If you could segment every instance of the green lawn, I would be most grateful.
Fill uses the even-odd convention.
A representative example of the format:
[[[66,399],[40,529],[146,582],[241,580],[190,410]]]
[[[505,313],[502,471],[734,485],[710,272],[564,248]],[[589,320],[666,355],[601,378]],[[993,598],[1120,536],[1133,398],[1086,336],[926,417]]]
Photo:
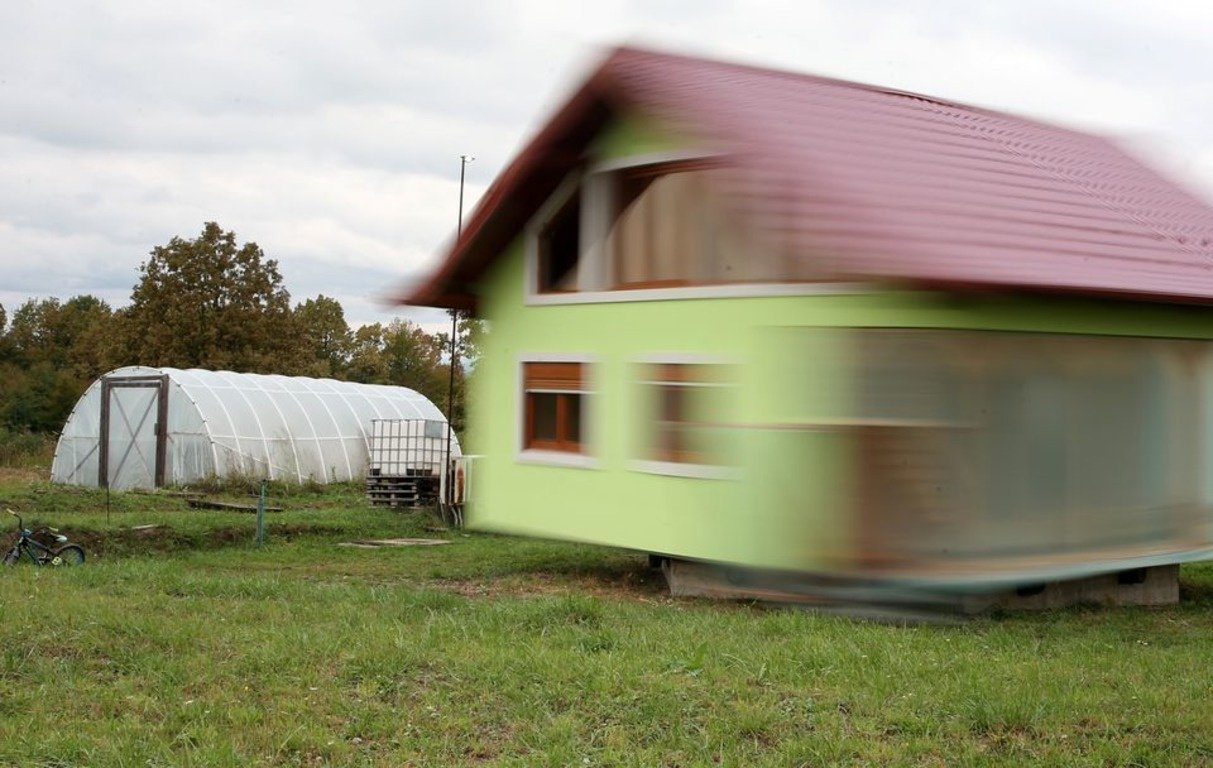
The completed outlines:
[[[188,510],[181,498],[163,495],[115,494],[107,526],[103,494],[54,488],[13,471],[0,475],[0,504],[65,529],[98,556],[78,570],[5,569],[0,578],[0,764],[25,766],[474,765],[1060,765],[1213,765],[1213,566],[1185,567],[1182,605],[1164,610],[1085,610],[985,618],[954,625],[891,626],[755,605],[671,599],[641,555],[585,546],[425,530],[436,523],[427,516],[368,509],[352,487],[314,493],[276,489],[269,544],[255,550],[252,515]],[[442,536],[447,546],[370,550],[336,547],[336,542],[371,536]],[[147,523],[162,526],[140,535],[129,528]]]

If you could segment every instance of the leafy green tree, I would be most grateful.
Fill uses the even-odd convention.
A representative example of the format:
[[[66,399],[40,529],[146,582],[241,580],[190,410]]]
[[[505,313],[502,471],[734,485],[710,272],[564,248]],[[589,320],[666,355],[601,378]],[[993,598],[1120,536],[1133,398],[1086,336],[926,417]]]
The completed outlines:
[[[7,330],[7,313],[3,305],[0,305],[0,360],[6,360],[11,362],[13,354],[11,343]]]
[[[7,335],[16,356],[25,361],[31,361],[61,351],[61,346],[56,319],[61,307],[57,298],[40,299],[32,299],[25,302],[13,313],[12,326]]]
[[[340,302],[320,294],[314,299],[308,299],[295,306],[293,315],[301,358],[298,365],[298,373],[318,377],[343,377],[350,360],[354,343]]]
[[[393,320],[384,331],[384,355],[386,360],[388,383],[413,389],[424,395],[441,408],[445,408],[447,393],[447,370],[443,359],[444,353],[443,336],[431,335],[419,326],[409,321]]]
[[[116,311],[96,296],[76,296],[64,302],[52,298],[27,301],[10,314],[0,305],[0,428],[35,431],[57,431],[83,390],[103,372],[125,365],[196,367],[343,378],[366,383],[390,384],[413,388],[446,411],[449,380],[449,337],[402,320],[350,329],[339,301],[320,295],[292,307],[276,263],[254,243],[237,244],[235,235],[211,222],[192,241],[174,237],[167,245],[154,248],[142,267],[128,307]],[[463,430],[466,374],[477,357],[486,326],[480,320],[462,319],[451,419],[457,430]]]
[[[61,304],[57,299],[32,300],[23,305],[14,316],[11,335],[18,352],[27,362],[45,361],[85,383],[115,366],[116,340],[113,336],[113,311],[106,302],[92,295],[79,295]]]
[[[384,327],[378,323],[358,327],[352,334],[350,355],[345,374],[349,380],[364,383],[388,384],[388,368],[386,356],[384,352]]]
[[[457,346],[458,356],[458,365],[455,372],[453,407],[450,417],[453,426],[460,434],[464,433],[467,423],[468,400],[471,380],[475,376],[476,364],[482,353],[483,346],[489,330],[488,322],[479,318],[462,317],[459,326],[459,338]],[[449,349],[449,342],[444,336],[444,341]],[[445,400],[441,407],[446,408]]]
[[[467,402],[470,378],[475,369],[475,365],[481,354],[482,346],[488,331],[488,323],[481,319],[464,316],[461,314],[458,327],[457,360],[453,381],[453,401],[449,415],[455,430],[462,434],[467,421]],[[443,386],[441,398],[433,401],[445,412],[448,406],[448,387],[452,384],[449,366],[450,354],[450,335],[446,332],[440,332],[435,335],[435,340],[442,351],[443,363]]]
[[[467,369],[471,369],[479,358],[488,332],[488,322],[482,319],[466,317],[461,317],[459,324],[459,339],[457,349],[461,366]],[[449,346],[449,338],[444,334],[444,340]]]
[[[234,234],[209,221],[197,238],[188,241],[176,236],[167,245],[154,248],[149,258],[140,268],[141,277],[132,294],[131,304],[125,314],[126,336],[134,357],[140,363],[157,366],[194,367],[260,372],[282,372],[291,368],[295,354],[289,293],[283,286],[276,259],[269,259],[253,241],[238,246]]]
[[[9,364],[0,369],[0,420],[6,428],[22,431],[53,432],[61,428],[68,414],[83,390],[79,382],[47,361],[39,361],[25,368]]]
[[[93,296],[77,296],[63,303],[53,298],[27,301],[13,313],[12,321],[4,338],[6,364],[0,372],[0,422],[9,429],[42,431],[59,429],[75,401],[92,380],[115,365],[117,345],[113,335],[113,313],[107,303]]]
[[[385,326],[377,323],[360,327],[351,333],[351,351],[345,374],[349,380],[367,383],[389,384],[408,387],[422,393],[445,413],[448,405],[449,365],[449,335],[445,333],[431,334],[416,324],[397,319]],[[464,354],[478,354],[476,345],[483,336],[483,325],[474,320],[469,337],[461,329],[460,350],[460,363],[455,372],[454,407],[451,416],[455,429],[462,432],[464,421],[467,359]]]

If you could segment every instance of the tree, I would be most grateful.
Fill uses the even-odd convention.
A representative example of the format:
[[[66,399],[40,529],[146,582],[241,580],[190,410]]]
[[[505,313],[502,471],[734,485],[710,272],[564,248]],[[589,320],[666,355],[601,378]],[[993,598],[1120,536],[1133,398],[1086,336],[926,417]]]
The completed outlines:
[[[466,369],[472,369],[480,356],[485,338],[488,332],[488,322],[482,319],[462,316],[459,322],[459,331],[458,352],[460,364]],[[449,347],[449,338],[447,342]]]
[[[5,427],[16,430],[42,432],[53,432],[61,428],[68,414],[87,384],[83,385],[48,361],[39,361],[27,367],[7,365],[0,368],[0,421]]]
[[[78,295],[61,304],[55,299],[27,302],[14,318],[14,340],[24,346],[22,350],[27,361],[45,361],[80,382],[82,391],[89,381],[117,365],[116,354],[119,347],[112,324],[113,312],[108,303],[93,295]]]
[[[388,370],[387,361],[384,351],[384,327],[378,323],[358,327],[352,334],[350,356],[345,372],[349,380],[362,383],[388,384]]]
[[[318,377],[341,377],[350,361],[353,343],[341,304],[334,299],[320,295],[313,299],[309,299],[297,305],[292,313],[300,346],[301,358],[298,365],[298,373]]]
[[[456,346],[457,362],[452,383],[449,370],[450,334],[442,331],[436,334],[436,340],[443,351],[446,382],[448,387],[453,383],[451,411],[448,415],[455,430],[462,434],[467,424],[467,400],[469,388],[469,380],[474,373],[476,363],[479,359],[488,330],[488,324],[485,320],[466,316],[460,313],[458,342]],[[433,401],[445,411],[448,405],[447,390],[443,389],[442,399]]]
[[[41,300],[29,299],[13,313],[12,326],[7,335],[12,346],[14,355],[25,361],[29,361],[60,352],[61,343],[58,337],[56,318],[60,310],[59,299],[49,298]]]
[[[189,241],[176,236],[165,246],[155,247],[140,269],[141,275],[125,317],[127,340],[138,363],[156,366],[197,367],[259,372],[280,372],[291,367],[292,350],[290,295],[283,286],[276,259],[269,259],[253,241],[238,247],[234,233],[222,230],[217,223],[207,222],[198,238]]]
[[[442,359],[445,351],[442,335],[431,335],[414,323],[397,319],[392,321],[384,331],[384,355],[386,363],[388,383],[409,388],[419,392],[444,409],[447,396],[447,370]]]
[[[27,301],[15,311],[4,339],[5,364],[0,372],[0,422],[12,429],[41,431],[57,429],[62,424],[75,401],[93,379],[115,366],[117,345],[113,333],[113,313],[107,303],[95,296],[76,296],[63,303],[53,298]]]
[[[449,334],[443,333],[431,334],[412,322],[396,319],[387,325],[375,324],[360,327],[351,333],[351,350],[345,374],[349,380],[365,383],[389,384],[408,387],[422,393],[446,414],[449,382]],[[460,350],[460,363],[455,372],[454,405],[451,420],[456,431],[462,431],[464,423],[467,359],[463,354],[476,354],[476,344],[483,334],[483,325],[476,321],[469,327],[473,332],[467,338],[461,331]]]

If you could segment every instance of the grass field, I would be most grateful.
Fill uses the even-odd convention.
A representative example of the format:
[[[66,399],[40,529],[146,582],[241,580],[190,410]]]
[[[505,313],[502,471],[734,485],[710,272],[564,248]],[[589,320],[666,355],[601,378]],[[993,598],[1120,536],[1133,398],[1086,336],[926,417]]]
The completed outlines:
[[[1084,610],[984,618],[954,625],[889,626],[758,605],[670,599],[641,555],[593,547],[432,530],[434,519],[367,508],[355,488],[311,492],[276,489],[268,546],[254,549],[251,514],[188,510],[180,497],[116,493],[107,525],[104,494],[49,487],[24,470],[0,470],[0,504],[66,530],[97,555],[79,570],[16,568],[0,571],[0,764],[25,766],[476,765],[1047,765],[1136,766],[1213,764],[1213,566],[1184,567],[1182,605],[1168,609]],[[450,539],[446,546],[363,550],[335,546],[340,541],[377,536],[423,536]]]

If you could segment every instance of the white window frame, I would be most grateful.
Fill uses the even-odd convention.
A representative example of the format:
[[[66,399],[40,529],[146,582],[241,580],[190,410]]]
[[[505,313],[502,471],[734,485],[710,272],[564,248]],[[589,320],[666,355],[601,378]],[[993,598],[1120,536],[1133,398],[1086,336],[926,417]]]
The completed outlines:
[[[709,480],[731,480],[738,479],[740,475],[739,468],[732,466],[687,462],[679,462],[642,458],[633,458],[628,466],[633,471],[649,474]],[[630,362],[633,370],[639,367],[655,365],[669,365],[736,366],[737,360],[709,354],[679,352],[661,354],[647,354],[635,358]],[[635,378],[634,383],[644,386],[657,383]],[[652,425],[646,421],[642,428],[649,429]]]

